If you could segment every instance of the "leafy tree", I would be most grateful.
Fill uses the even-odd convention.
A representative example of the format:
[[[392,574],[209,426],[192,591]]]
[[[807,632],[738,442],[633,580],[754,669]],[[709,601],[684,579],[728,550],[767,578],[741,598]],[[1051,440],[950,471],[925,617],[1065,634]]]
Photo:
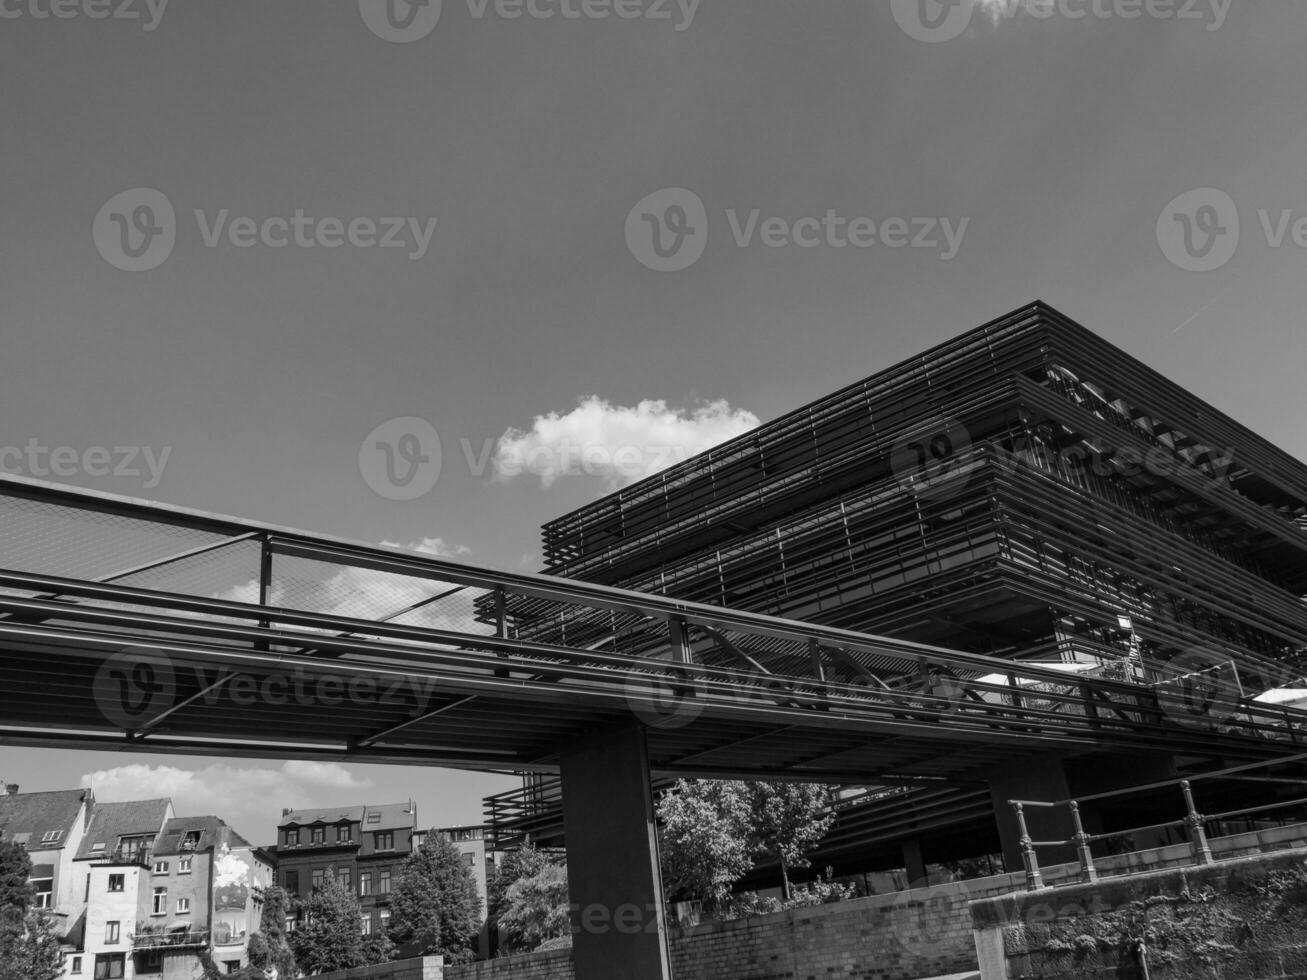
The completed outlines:
[[[669,897],[675,900],[702,902],[709,915],[719,912],[735,881],[748,872],[753,865],[752,827],[747,784],[736,781],[679,780],[658,802],[658,820],[662,828],[660,849],[663,881]]]
[[[259,931],[250,936],[248,947],[251,964],[263,971],[275,969],[279,978],[293,978],[298,972],[294,953],[287,938],[285,923],[291,909],[291,897],[282,887],[273,885],[265,891]]]
[[[519,849],[504,855],[498,863],[494,872],[487,880],[487,914],[490,921],[497,922],[506,908],[506,894],[510,886],[521,879],[532,877],[550,863],[550,858],[528,843]]]
[[[474,945],[481,926],[481,908],[475,880],[463,857],[453,845],[433,829],[420,848],[408,856],[401,866],[391,896],[391,921],[390,938],[401,945],[416,945],[418,953],[443,955],[448,963],[463,963],[472,960]]]
[[[510,885],[505,893],[504,908],[499,920],[500,932],[507,950],[518,952],[535,950],[548,943],[571,935],[567,873],[565,865],[556,863],[545,863],[535,874],[519,879]]]
[[[32,866],[25,848],[10,841],[0,841],[0,980],[56,980],[62,972],[62,955],[59,938],[54,932],[48,915],[34,906],[34,892],[29,882]]]
[[[781,869],[783,901],[791,899],[790,868],[807,868],[811,863],[804,855],[826,836],[835,819],[831,809],[832,795],[829,787],[819,784],[756,782],[749,784],[749,807],[752,814],[751,844],[758,858],[778,861]]]
[[[397,957],[398,947],[388,936],[381,934],[374,934],[364,937],[362,945],[364,960],[364,965],[380,964],[389,962]]]
[[[310,975],[364,965],[363,938],[361,934],[361,909],[351,890],[332,878],[307,899],[296,902],[300,915],[300,925],[289,936],[289,942],[300,971]]]

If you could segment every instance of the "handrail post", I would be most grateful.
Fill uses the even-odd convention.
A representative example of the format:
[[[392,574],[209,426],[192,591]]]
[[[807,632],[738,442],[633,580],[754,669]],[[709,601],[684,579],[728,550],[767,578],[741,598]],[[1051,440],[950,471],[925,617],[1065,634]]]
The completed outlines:
[[[1070,800],[1069,807],[1074,829],[1074,840],[1081,867],[1081,881],[1088,883],[1096,882],[1099,877],[1093,862],[1089,835],[1085,833],[1077,800]]]
[[[1185,799],[1187,811],[1185,821],[1190,833],[1190,838],[1194,856],[1194,863],[1198,865],[1214,864],[1214,858],[1206,836],[1203,818],[1197,811],[1189,780],[1182,780],[1180,784]]]
[[[1033,841],[1029,833],[1024,814],[1023,802],[1017,801],[1008,801],[1014,808],[1018,826],[1027,882],[1028,891],[1040,890],[1043,886],[1043,882]]]

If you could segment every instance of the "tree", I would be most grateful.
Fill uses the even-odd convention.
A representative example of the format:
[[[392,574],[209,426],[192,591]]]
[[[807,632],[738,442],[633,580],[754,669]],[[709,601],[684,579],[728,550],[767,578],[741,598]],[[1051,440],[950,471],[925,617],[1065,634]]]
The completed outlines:
[[[753,865],[752,826],[747,785],[737,781],[679,780],[659,801],[657,817],[661,828],[660,847],[663,881],[669,897],[675,900],[702,902],[706,912],[711,915],[719,912],[735,881],[748,872]]]
[[[507,888],[499,924],[505,948],[510,951],[531,951],[550,941],[570,936],[571,930],[567,873],[565,865],[547,862],[534,874],[517,880]]]
[[[323,886],[316,889],[310,897],[297,903],[301,919],[298,928],[288,936],[299,970],[310,975],[363,965],[364,957],[360,907],[351,890],[334,879],[329,879]]]
[[[492,922],[498,921],[506,907],[506,894],[511,885],[520,880],[533,876],[550,863],[549,857],[528,843],[519,849],[505,854],[498,863],[494,872],[487,880],[487,917]]]
[[[829,787],[818,784],[757,782],[749,784],[749,808],[752,815],[751,847],[758,858],[777,860],[781,868],[783,901],[791,899],[790,868],[807,868],[811,864],[804,855],[826,836],[834,821],[831,805],[832,795]]]
[[[259,931],[250,936],[248,947],[251,964],[266,972],[275,969],[280,980],[296,976],[298,972],[294,953],[287,938],[285,927],[286,920],[291,910],[291,898],[282,887],[274,885],[265,890]]]
[[[406,859],[400,868],[391,896],[391,939],[402,946],[413,945],[421,955],[443,955],[449,964],[469,962],[473,957],[473,948],[482,923],[480,901],[475,880],[464,858],[453,845],[435,830],[430,830],[422,845]]]
[[[34,892],[29,882],[32,866],[25,848],[10,841],[0,841],[0,980],[56,980],[62,973],[62,955],[59,938],[54,932],[48,915],[34,906]]]

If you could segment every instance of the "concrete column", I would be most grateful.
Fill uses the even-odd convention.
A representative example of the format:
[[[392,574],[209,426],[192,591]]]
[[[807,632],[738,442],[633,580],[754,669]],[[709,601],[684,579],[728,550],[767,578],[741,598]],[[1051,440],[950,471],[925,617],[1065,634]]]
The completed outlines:
[[[1022,850],[1017,822],[1009,800],[1053,802],[1070,798],[1071,794],[1062,758],[1057,757],[1038,757],[991,769],[986,775],[990,787],[1006,868],[1010,873],[1023,869]],[[1070,820],[1065,807],[1052,810],[1027,806],[1024,812],[1031,838],[1035,841],[1069,839],[1072,835]],[[1040,847],[1036,851],[1040,867],[1076,861],[1076,852],[1070,844],[1062,847]]]
[[[926,883],[927,872],[920,841],[916,839],[902,841],[901,846],[909,887],[914,887],[919,883]]]
[[[603,732],[566,751],[560,760],[573,934],[573,958],[576,980],[671,980],[671,973],[644,728],[635,725]]]

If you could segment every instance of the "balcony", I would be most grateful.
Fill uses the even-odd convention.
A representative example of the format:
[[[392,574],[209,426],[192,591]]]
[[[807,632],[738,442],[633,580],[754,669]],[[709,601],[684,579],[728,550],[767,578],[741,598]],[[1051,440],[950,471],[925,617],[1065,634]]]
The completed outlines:
[[[92,855],[91,860],[100,864],[139,866],[147,868],[151,867],[153,863],[153,852],[151,847],[118,847],[113,850]]]
[[[194,929],[185,924],[169,927],[138,923],[135,933],[131,937],[131,944],[133,951],[143,951],[159,949],[203,948],[207,946],[209,941],[209,930]]]

